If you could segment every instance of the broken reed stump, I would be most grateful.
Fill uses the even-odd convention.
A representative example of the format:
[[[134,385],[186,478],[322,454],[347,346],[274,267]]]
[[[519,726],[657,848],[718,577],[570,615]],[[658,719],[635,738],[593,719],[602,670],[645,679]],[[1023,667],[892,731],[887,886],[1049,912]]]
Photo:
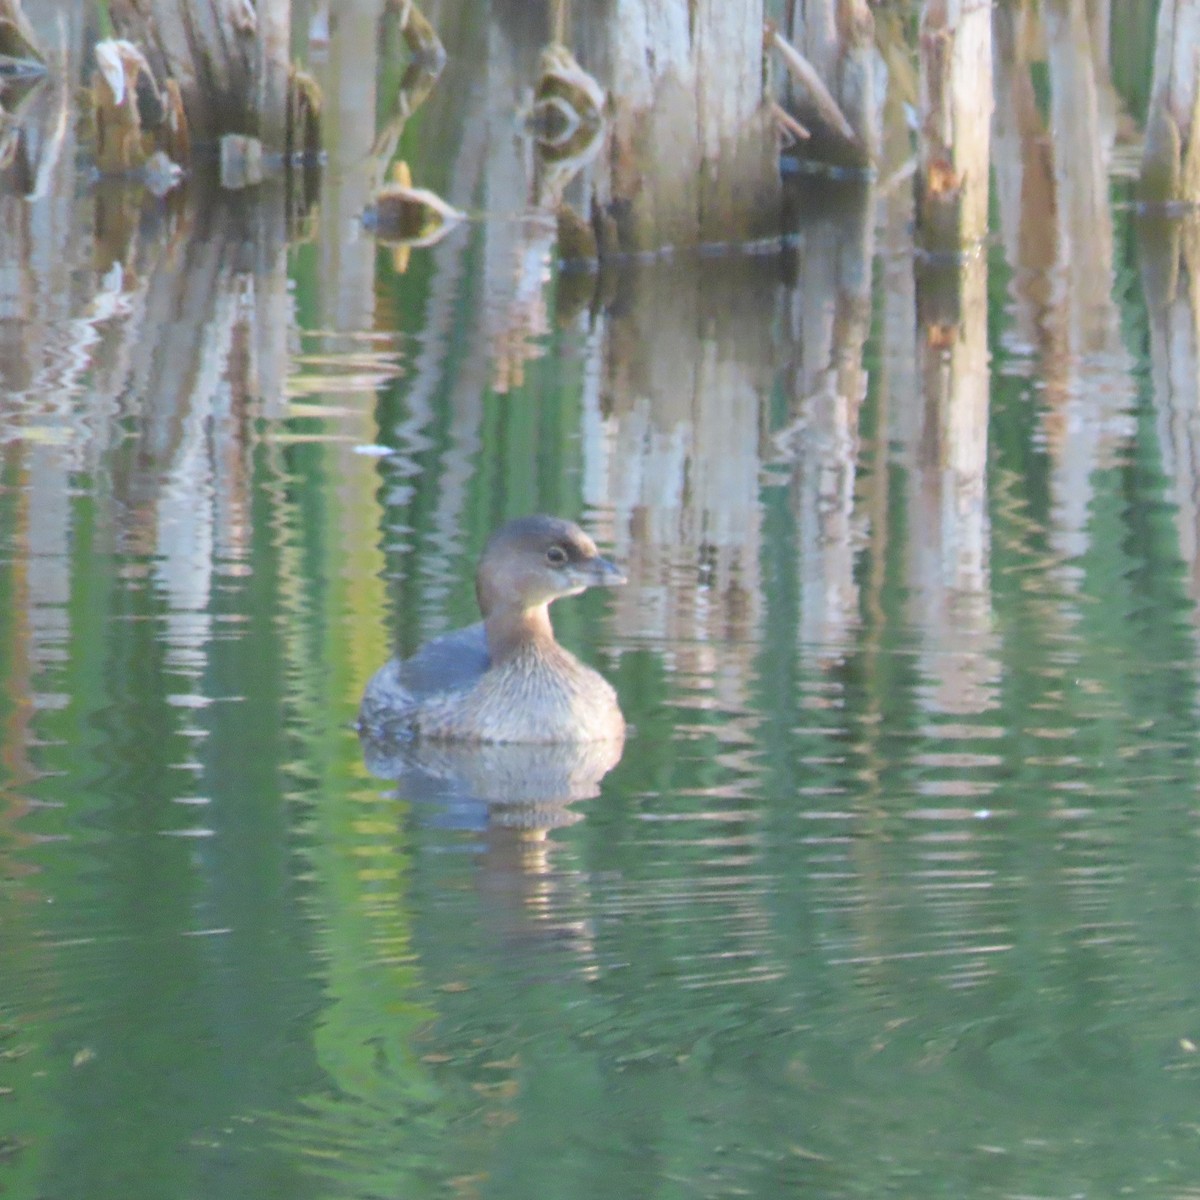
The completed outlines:
[[[95,48],[96,67],[91,86],[91,97],[97,169],[104,175],[128,174],[145,166],[158,152],[177,167],[190,158],[187,123],[183,115],[178,88],[172,80],[161,91],[144,55],[133,43],[120,39],[99,42]]]
[[[927,253],[954,255],[981,243],[987,235],[990,137],[992,103],[992,14],[989,0],[924,0],[919,25],[919,82],[917,204],[918,241]]]
[[[154,191],[167,191],[192,164],[193,145],[218,164],[222,187],[249,187],[263,180],[266,162],[314,161],[319,150],[321,100],[315,81],[286,61],[287,4],[272,2],[217,12],[217,0],[184,0],[155,4],[153,21],[142,13],[143,0],[112,0],[113,23],[131,36],[108,39],[97,44],[91,90],[96,164],[102,175],[142,175]],[[221,20],[228,35],[215,47],[208,41]],[[186,19],[195,36],[181,39],[180,21]],[[282,92],[275,77],[282,71]]]
[[[869,168],[877,163],[881,138],[875,22],[866,0],[790,0],[782,33],[768,22],[765,47],[776,50],[787,73],[783,83],[781,98],[785,112],[798,121],[809,136],[803,139],[803,157],[839,166]]]
[[[592,210],[599,258],[660,250],[666,247],[744,241],[778,233],[780,200],[777,135],[763,76],[763,0],[632,0],[623,6],[622,20],[594,19],[595,38],[604,43],[593,57],[609,64],[609,144],[595,165]]]
[[[1200,204],[1200,74],[1195,63],[1200,52],[1200,0],[1161,0],[1158,16],[1152,86],[1138,191],[1140,201],[1148,205]]]
[[[269,150],[282,154],[286,145],[291,4],[288,0],[261,0],[256,4],[232,4],[219,0],[110,0],[109,10],[117,35],[143,49],[155,79],[177,81],[193,142],[215,144],[223,134],[232,133],[257,137]]]
[[[152,154],[160,151],[181,167],[189,166],[193,146],[219,160],[226,186],[246,186],[259,180],[264,159],[291,161],[298,155],[313,157],[319,148],[320,96],[312,79],[289,62],[291,0],[230,3],[226,0],[109,0],[109,12],[118,37],[98,47],[99,76],[92,85],[101,142],[97,158],[102,172],[138,170]],[[99,77],[108,77],[107,92]]]

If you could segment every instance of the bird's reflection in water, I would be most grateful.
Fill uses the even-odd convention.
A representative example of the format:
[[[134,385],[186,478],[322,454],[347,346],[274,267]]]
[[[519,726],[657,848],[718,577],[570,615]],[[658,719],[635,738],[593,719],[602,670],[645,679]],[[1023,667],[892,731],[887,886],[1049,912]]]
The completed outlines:
[[[578,966],[589,973],[594,969],[589,922],[578,917],[589,910],[583,873],[556,867],[553,859],[561,847],[550,835],[551,831],[585,819],[575,804],[598,796],[602,779],[621,761],[624,740],[546,744],[473,744],[424,741],[379,740],[363,735],[362,746],[366,767],[377,778],[396,781],[396,794],[415,806],[423,822],[431,826],[477,832],[478,887],[489,932],[509,948],[531,942],[563,942],[572,950]]]

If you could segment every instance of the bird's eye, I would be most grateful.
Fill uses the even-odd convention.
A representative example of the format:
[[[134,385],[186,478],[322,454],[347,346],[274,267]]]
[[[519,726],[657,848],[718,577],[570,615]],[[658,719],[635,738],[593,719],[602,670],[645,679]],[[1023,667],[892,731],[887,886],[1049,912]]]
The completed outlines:
[[[546,551],[546,560],[551,564],[555,566],[561,566],[566,562],[568,556],[565,550],[559,545],[553,545]]]

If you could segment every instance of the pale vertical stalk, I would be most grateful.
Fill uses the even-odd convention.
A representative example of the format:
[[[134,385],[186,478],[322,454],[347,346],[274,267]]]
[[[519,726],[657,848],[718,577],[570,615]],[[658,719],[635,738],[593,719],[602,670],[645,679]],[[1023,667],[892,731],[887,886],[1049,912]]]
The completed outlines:
[[[1200,626],[1200,519],[1195,498],[1200,495],[1200,435],[1195,418],[1200,405],[1200,218],[1194,214],[1181,222],[1146,224],[1140,232],[1142,275],[1149,316],[1152,392],[1161,465],[1174,506],[1180,553],[1187,569],[1189,594],[1195,606],[1193,620]]]
[[[996,103],[993,121],[993,162],[998,226],[1006,260],[1012,272],[1012,337],[1027,346],[1033,346],[1046,336],[1045,315],[1057,252],[1055,159],[1034,87],[1031,69],[1036,37],[1036,18],[1029,4],[1008,3],[997,6],[994,14]]]
[[[592,70],[593,60],[603,60],[609,69],[603,79],[612,99],[610,146],[595,171],[595,199],[600,216],[600,255],[666,246],[743,240],[777,232],[779,193],[776,133],[763,87],[762,0],[697,0],[616,0],[606,19],[591,18],[594,52],[581,60]]]
[[[1128,410],[1133,389],[1130,358],[1120,334],[1119,317],[1113,296],[1114,246],[1107,169],[1113,134],[1112,113],[1102,101],[1102,87],[1082,0],[1048,0],[1044,8],[1046,50],[1050,76],[1050,120],[1054,158],[1055,197],[1052,215],[1056,255],[1043,323],[1046,341],[1043,366],[1046,383],[1046,438],[1053,462],[1051,488],[1054,499],[1052,541],[1066,559],[1077,560],[1088,547],[1090,511],[1097,471],[1111,465],[1135,430]]]
[[[281,152],[285,147],[287,138],[287,119],[291,26],[291,0],[259,0],[256,5],[257,25],[253,62],[254,93],[250,100],[258,119],[257,134],[264,145]]]
[[[608,404],[606,462],[594,462],[589,485],[614,508],[615,552],[638,587],[614,596],[617,627],[621,632],[654,633],[671,647],[673,667],[690,705],[732,713],[748,706],[754,655],[762,621],[761,544],[761,419],[771,380],[770,316],[773,298],[750,261],[725,263],[663,263],[632,281],[622,313],[607,318],[598,345],[602,389]]]
[[[868,383],[862,354],[870,327],[871,264],[874,247],[871,194],[857,187],[830,198],[820,213],[807,216],[801,225],[808,245],[786,296],[786,320],[793,365],[789,372],[789,427],[775,438],[782,459],[791,463],[789,487],[799,543],[797,585],[800,596],[799,643],[818,650],[827,661],[840,660],[859,618],[860,602],[855,576],[858,472],[860,455],[859,418]]]
[[[1000,672],[997,641],[992,626],[990,575],[990,531],[986,490],[989,400],[987,329],[987,266],[985,256],[973,254],[954,266],[924,273],[918,282],[918,302],[923,315],[916,337],[924,415],[910,498],[913,510],[909,526],[921,532],[911,541],[911,616],[922,631],[923,673],[930,686],[922,693],[931,710],[938,713],[979,713],[994,706]]]
[[[31,836],[18,822],[28,808],[23,786],[34,776],[28,751],[45,732],[37,728],[43,712],[70,704],[61,672],[72,639],[72,556],[77,553],[77,474],[93,468],[101,446],[110,435],[108,397],[91,398],[80,382],[90,368],[89,351],[98,339],[94,326],[77,319],[78,282],[88,277],[91,249],[87,216],[81,213],[76,165],[75,123],[70,117],[69,81],[78,77],[87,13],[69,0],[48,0],[30,8],[28,27],[19,5],[4,5],[4,16],[19,23],[24,35],[45,49],[54,73],[37,85],[40,93],[21,114],[37,177],[36,197],[0,194],[0,439],[7,484],[12,490],[13,526],[6,536],[7,610],[0,625],[7,670],[8,716],[0,728],[0,757],[7,771],[6,798],[0,802],[0,836],[16,847]],[[9,854],[4,869],[20,874],[27,870]]]
[[[375,136],[380,21],[384,0],[340,0],[326,59],[316,68],[324,100],[322,111],[329,161],[322,191],[317,242],[321,265],[317,297],[320,328],[351,340],[344,350],[370,352],[373,344],[363,340],[375,327],[377,247],[371,237],[353,232],[372,195],[376,166],[370,155]],[[336,637],[347,653],[332,655],[341,665],[348,693],[354,692],[386,656],[389,648],[381,552],[379,547],[378,476],[353,449],[355,443],[377,443],[373,404],[366,403],[361,382],[346,391],[339,390],[337,374],[330,374],[325,398],[347,414],[342,421],[354,440],[332,442],[326,450],[343,485],[330,496],[337,509],[329,519],[336,525],[339,558],[343,560],[344,576],[330,582],[332,593],[340,598],[331,615],[351,616]],[[280,323],[281,332],[290,332],[290,323]]]
[[[930,252],[951,254],[982,241],[987,232],[992,76],[991,4],[986,0],[925,0],[921,17],[919,47],[920,56],[918,218],[922,244]]]
[[[1200,73],[1197,69],[1197,57],[1200,52],[1200,0],[1162,0],[1158,15],[1152,87],[1143,152],[1139,193],[1144,202],[1161,204],[1175,202],[1200,203]]]

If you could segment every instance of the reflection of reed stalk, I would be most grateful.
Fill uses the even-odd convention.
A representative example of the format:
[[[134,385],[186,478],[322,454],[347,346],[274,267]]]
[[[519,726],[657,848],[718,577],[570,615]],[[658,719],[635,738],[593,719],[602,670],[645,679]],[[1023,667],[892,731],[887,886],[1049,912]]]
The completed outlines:
[[[1194,65],[1200,31],[1195,5],[1177,0],[1162,0],[1158,16],[1153,81],[1144,144],[1139,192],[1143,202],[1160,204],[1177,203],[1196,204],[1200,199],[1200,139],[1197,126],[1197,97],[1200,85]]]
[[[552,36],[554,42],[565,45],[568,32],[568,11],[567,0],[552,0]]]

